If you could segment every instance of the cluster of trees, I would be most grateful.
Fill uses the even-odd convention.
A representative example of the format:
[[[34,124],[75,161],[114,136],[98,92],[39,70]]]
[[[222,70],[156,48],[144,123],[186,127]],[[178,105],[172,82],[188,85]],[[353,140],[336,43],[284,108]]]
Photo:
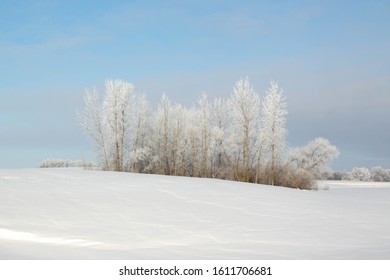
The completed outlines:
[[[210,102],[203,92],[196,105],[188,108],[179,104],[172,104],[167,95],[163,93],[157,111],[152,111],[144,95],[136,93],[132,84],[119,80],[107,80],[105,84],[105,94],[102,100],[94,88],[86,91],[84,98],[85,106],[83,111],[78,112],[78,117],[83,130],[94,143],[99,164],[103,170],[124,171],[185,176],[221,178],[242,181],[302,188],[312,188],[313,179],[324,173],[330,161],[338,155],[338,150],[325,139],[319,138],[312,141],[305,147],[288,151],[286,147],[286,126],[287,106],[284,94],[276,82],[272,82],[263,99],[254,90],[249,78],[236,81],[232,95],[227,100],[218,98]]]
[[[356,167],[352,169],[352,171],[341,174],[341,179],[344,180],[356,181],[373,182],[390,182],[390,169],[385,169],[380,166],[376,166],[378,167],[374,167],[370,170],[367,168],[360,168]]]

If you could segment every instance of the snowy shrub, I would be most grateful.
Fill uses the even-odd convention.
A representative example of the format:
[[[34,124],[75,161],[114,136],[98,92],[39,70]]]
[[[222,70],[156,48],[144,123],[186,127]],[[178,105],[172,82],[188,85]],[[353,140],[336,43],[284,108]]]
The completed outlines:
[[[274,185],[279,186],[291,188],[310,190],[316,189],[316,186],[314,178],[311,173],[304,169],[298,168],[290,164],[284,164],[286,165],[276,167],[276,176],[274,176],[278,179],[274,182]],[[269,185],[272,180],[272,167],[270,166],[263,169],[260,173],[259,177],[256,182],[256,183]]]
[[[281,178],[281,185],[286,187],[293,188],[309,190],[313,190],[316,189],[316,186],[314,178],[312,174],[306,170],[304,169],[298,169],[290,167],[286,169],[288,170],[282,170],[282,172],[280,176]]]

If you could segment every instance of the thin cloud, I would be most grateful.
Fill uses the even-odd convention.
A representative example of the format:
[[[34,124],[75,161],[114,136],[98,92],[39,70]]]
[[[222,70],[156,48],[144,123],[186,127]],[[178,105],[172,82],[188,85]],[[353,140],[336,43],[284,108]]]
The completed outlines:
[[[15,54],[24,53],[31,53],[51,51],[55,50],[56,51],[67,49],[82,47],[86,45],[110,40],[111,38],[108,36],[91,36],[79,35],[69,36],[63,35],[47,38],[41,41],[21,42],[4,42],[0,43],[0,50],[4,53],[11,53]]]
[[[219,13],[211,15],[204,19],[203,20],[202,25],[205,27],[209,27],[214,30],[220,32],[234,36],[245,37],[262,34],[269,34],[269,28],[263,23],[258,19],[242,11],[227,13]]]

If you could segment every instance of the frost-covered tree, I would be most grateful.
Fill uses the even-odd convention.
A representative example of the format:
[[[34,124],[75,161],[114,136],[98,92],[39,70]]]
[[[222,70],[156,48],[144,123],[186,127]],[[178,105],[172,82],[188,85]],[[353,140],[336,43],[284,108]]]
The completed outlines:
[[[211,177],[226,178],[227,176],[226,172],[227,162],[227,155],[225,146],[226,146],[226,133],[230,124],[229,117],[229,109],[227,105],[227,101],[220,98],[216,98],[212,104],[211,113],[211,132],[212,136],[210,145],[211,153],[210,151],[211,163]]]
[[[260,142],[262,146],[262,150],[266,151],[267,160],[270,172],[269,177],[269,184],[274,185],[277,178],[277,168],[281,165],[285,149],[285,145],[287,132],[286,126],[287,104],[282,89],[280,89],[277,83],[271,80],[271,86],[267,91],[262,104],[261,117]]]
[[[103,110],[105,127],[108,131],[108,135],[110,136],[111,148],[111,153],[113,156],[113,165],[115,171],[124,171],[125,145],[128,140],[129,132],[131,125],[131,116],[133,108],[131,103],[134,96],[134,86],[130,83],[119,80],[107,80],[105,84],[106,94],[103,104]]]
[[[154,145],[155,161],[157,172],[169,175],[171,170],[170,165],[170,131],[171,113],[172,107],[171,102],[166,94],[167,93],[163,93],[156,113],[154,125],[154,137],[155,141]]]
[[[210,168],[211,162],[210,157],[211,153],[210,153],[212,137],[211,124],[211,118],[210,105],[207,98],[207,95],[203,92],[198,102],[199,109],[197,110],[198,112],[199,120],[198,118],[199,123],[200,141],[200,163],[201,161],[200,176],[203,177],[210,177]]]
[[[328,140],[324,138],[317,138],[314,140],[309,142],[306,146],[292,150],[290,154],[290,161],[295,164],[298,168],[306,170],[310,172],[315,178],[320,179],[323,173],[329,171],[328,165],[333,159],[338,158],[339,152],[336,146],[330,144]]]
[[[201,139],[199,117],[199,112],[196,108],[192,108],[187,111],[186,135],[188,166],[188,175],[198,177],[200,176],[201,164],[200,160],[201,156]]]
[[[185,137],[186,119],[187,119],[185,107],[179,104],[174,104],[176,105],[172,106],[171,113],[169,131],[169,143],[170,151],[169,155],[170,169],[170,175],[185,175],[185,167],[186,161],[185,156],[186,156],[185,152],[186,148],[185,141]]]
[[[106,171],[110,168],[109,147],[109,136],[103,122],[103,114],[101,105],[99,101],[99,96],[95,87],[90,90],[86,89],[84,97],[85,108],[81,111],[78,111],[77,114],[79,122],[85,134],[94,142],[98,157],[99,161],[103,162],[103,167]]]
[[[151,141],[150,137],[151,133],[151,129],[150,108],[149,104],[144,94],[140,94],[136,96],[134,109],[133,132],[130,136],[130,147],[129,157],[127,165],[127,170],[130,171],[142,172],[146,172],[148,167],[151,160],[151,148],[150,150]]]
[[[128,138],[131,125],[132,103],[134,92],[134,85],[120,80],[107,80],[105,84],[106,93],[102,103],[100,103],[98,94],[95,88],[91,90],[87,90],[84,97],[85,109],[78,113],[79,121],[84,131],[93,141],[97,147],[99,158],[102,158],[103,168],[109,170],[123,171],[124,167],[125,149]]]
[[[254,91],[248,77],[247,78],[238,80],[235,85],[231,96],[229,100],[229,108],[231,111],[231,121],[230,140],[232,155],[231,163],[236,179],[242,181],[250,181],[254,158],[254,150],[257,133],[259,113],[260,111],[260,98]]]

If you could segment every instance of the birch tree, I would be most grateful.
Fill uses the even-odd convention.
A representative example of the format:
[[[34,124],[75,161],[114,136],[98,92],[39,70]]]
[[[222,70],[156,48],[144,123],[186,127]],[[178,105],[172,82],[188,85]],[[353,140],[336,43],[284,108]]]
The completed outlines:
[[[256,139],[257,124],[260,110],[260,98],[254,91],[248,77],[247,78],[238,80],[234,86],[233,93],[230,99],[230,107],[232,115],[232,128],[233,144],[236,148],[233,155],[235,176],[237,180],[244,181],[249,181],[254,158],[254,147]]]
[[[131,115],[132,111],[131,104],[134,93],[134,86],[130,83],[119,80],[107,80],[105,84],[106,90],[106,96],[103,105],[103,109],[105,125],[111,138],[112,148],[111,152],[113,155],[113,166],[115,171],[124,171],[125,144],[128,139],[129,131],[131,124]]]
[[[200,176],[204,177],[208,177],[211,173],[210,168],[211,164],[210,157],[210,148],[212,138],[211,129],[211,118],[210,105],[207,98],[207,95],[203,92],[198,102],[199,107],[198,112],[199,120],[198,118],[199,123],[200,139],[201,137],[200,146],[200,159],[201,165]]]
[[[211,126],[213,138],[212,136],[211,141],[211,153],[211,173],[212,177],[221,177],[226,178],[227,157],[228,157],[225,146],[226,144],[226,137],[229,125],[229,118],[227,101],[220,98],[216,98],[212,104],[211,115]]]
[[[185,107],[179,104],[175,104],[171,109],[171,113],[169,131],[169,144],[170,150],[169,154],[170,170],[170,175],[185,175],[185,170],[183,170],[185,163],[185,152],[186,148],[185,143],[185,135],[186,115],[186,111]]]
[[[151,143],[151,138],[150,140],[151,132],[150,107],[148,102],[144,94],[140,94],[136,96],[134,112],[133,131],[129,145],[131,146],[130,151],[127,167],[127,171],[145,172],[148,166],[150,161],[151,151],[150,147]]]
[[[77,111],[77,117],[80,124],[85,134],[91,139],[95,146],[97,152],[97,156],[98,160],[102,162],[103,169],[108,170],[110,166],[109,149],[108,145],[108,141],[109,135],[107,135],[107,130],[105,129],[102,116],[103,116],[102,109],[99,98],[96,88],[95,88],[85,90],[84,100],[85,108],[81,111]]]
[[[99,157],[103,157],[103,169],[108,170],[123,171],[125,156],[125,149],[128,138],[131,125],[132,102],[134,93],[134,86],[130,83],[119,80],[106,80],[105,85],[106,92],[102,105],[99,101],[99,97],[95,88],[91,90],[87,90],[84,97],[85,109],[78,113],[79,121],[84,131],[93,141],[97,146]]]
[[[199,163],[200,155],[200,151],[201,143],[199,129],[199,114],[198,110],[194,107],[187,109],[187,113],[186,134],[187,152],[186,151],[187,157],[187,167],[189,176],[199,177],[200,171],[200,161]]]
[[[279,87],[277,83],[271,80],[271,86],[267,91],[262,104],[261,117],[261,142],[265,151],[268,155],[269,177],[269,184],[275,185],[277,174],[277,168],[281,165],[284,151],[287,132],[286,126],[287,106],[283,92]]]
[[[169,175],[171,170],[170,165],[170,131],[171,113],[172,107],[171,102],[168,97],[165,93],[163,93],[156,114],[154,126],[155,126],[155,134],[154,138],[156,139],[154,149],[156,156],[156,161],[158,172],[164,174]]]

